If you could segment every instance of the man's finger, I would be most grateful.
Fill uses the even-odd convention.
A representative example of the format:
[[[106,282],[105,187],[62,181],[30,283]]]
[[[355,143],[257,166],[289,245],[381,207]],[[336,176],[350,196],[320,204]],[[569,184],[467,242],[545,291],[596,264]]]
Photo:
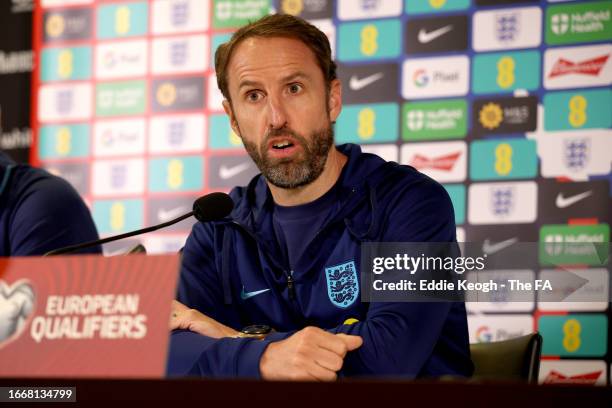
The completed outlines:
[[[339,371],[342,367],[343,363],[343,358],[336,353],[323,348],[318,348],[314,357],[315,362],[324,368],[335,372]]]
[[[308,366],[308,373],[317,381],[334,381],[337,379],[337,375],[335,371],[323,367],[314,361]]]
[[[358,348],[363,344],[363,340],[362,337],[353,335],[347,335],[342,333],[335,335],[339,338],[344,341],[345,344],[348,349],[349,352]]]

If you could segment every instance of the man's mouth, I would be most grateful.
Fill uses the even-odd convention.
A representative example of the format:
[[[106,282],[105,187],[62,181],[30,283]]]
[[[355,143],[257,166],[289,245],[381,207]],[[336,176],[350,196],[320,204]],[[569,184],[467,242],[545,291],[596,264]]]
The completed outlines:
[[[272,148],[278,150],[282,150],[294,146],[294,145],[291,141],[287,140],[281,140],[283,141],[279,141],[272,144]]]

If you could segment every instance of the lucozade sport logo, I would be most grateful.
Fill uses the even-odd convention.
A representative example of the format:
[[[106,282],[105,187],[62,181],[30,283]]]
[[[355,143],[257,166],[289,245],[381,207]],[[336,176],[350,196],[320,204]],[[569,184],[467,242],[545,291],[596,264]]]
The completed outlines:
[[[26,322],[33,312],[35,308],[35,295],[34,290],[30,282],[26,280],[20,280],[11,285],[0,279],[0,347],[11,340],[17,338],[23,331],[26,326]]]

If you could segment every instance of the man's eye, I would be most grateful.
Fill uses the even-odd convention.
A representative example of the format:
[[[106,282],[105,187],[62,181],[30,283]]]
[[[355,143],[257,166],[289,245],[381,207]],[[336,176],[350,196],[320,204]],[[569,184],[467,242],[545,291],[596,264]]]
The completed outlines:
[[[260,94],[257,92],[251,92],[247,94],[247,99],[252,102],[255,102],[259,100],[260,98]]]
[[[302,86],[298,84],[293,84],[289,85],[289,91],[294,94],[299,92],[302,90]]]

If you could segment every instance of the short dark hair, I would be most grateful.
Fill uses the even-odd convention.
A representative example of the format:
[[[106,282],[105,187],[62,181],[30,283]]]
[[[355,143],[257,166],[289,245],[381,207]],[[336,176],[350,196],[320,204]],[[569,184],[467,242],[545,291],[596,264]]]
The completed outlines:
[[[243,40],[252,37],[281,37],[292,38],[302,41],[314,54],[321,69],[328,88],[333,80],[337,78],[336,65],[331,56],[331,48],[327,36],[315,26],[300,18],[286,14],[272,14],[264,17],[254,22],[247,24],[234,33],[229,41],[220,45],[215,53],[215,66],[218,87],[226,99],[230,100],[227,75],[227,66],[234,50]]]

